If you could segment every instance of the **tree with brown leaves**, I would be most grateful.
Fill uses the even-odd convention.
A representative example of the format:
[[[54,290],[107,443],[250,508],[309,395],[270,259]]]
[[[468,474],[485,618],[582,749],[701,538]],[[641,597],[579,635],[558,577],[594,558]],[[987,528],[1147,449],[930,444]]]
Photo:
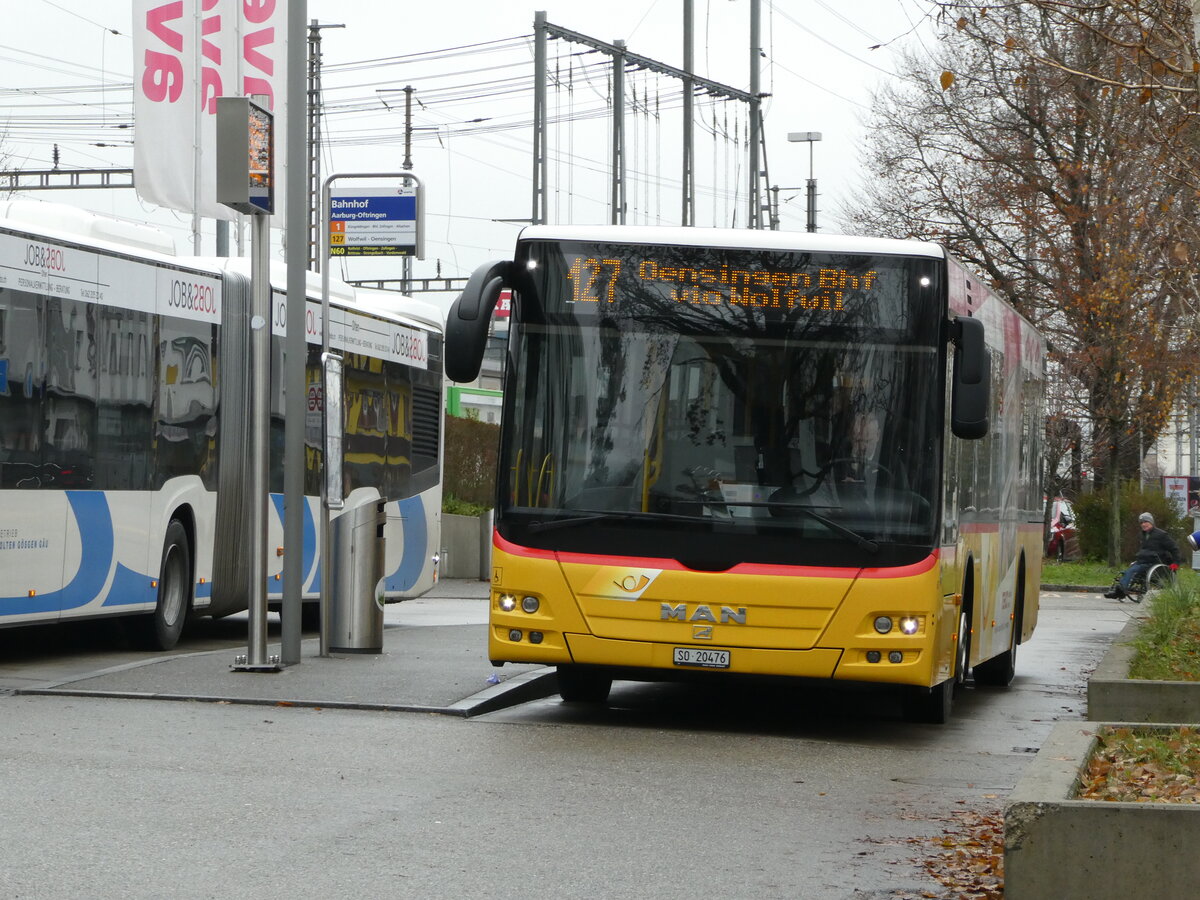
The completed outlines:
[[[1196,246],[1196,192],[1181,159],[1195,153],[1196,125],[1177,96],[1163,99],[1113,83],[1137,55],[1100,34],[1115,27],[1106,6],[1078,7],[1075,14],[1095,17],[1091,27],[1056,21],[1033,4],[994,4],[968,20],[947,18],[933,57],[908,54],[899,80],[878,92],[870,119],[864,159],[872,177],[847,216],[853,230],[938,240],[986,274],[993,286],[1048,334],[1052,362],[1072,390],[1092,441],[1093,471],[1109,487],[1114,517],[1120,481],[1137,473],[1143,452],[1162,429],[1175,398],[1190,373],[1197,343],[1194,328],[1196,290],[1185,263]],[[1109,563],[1118,564],[1120,523],[1113,523]]]

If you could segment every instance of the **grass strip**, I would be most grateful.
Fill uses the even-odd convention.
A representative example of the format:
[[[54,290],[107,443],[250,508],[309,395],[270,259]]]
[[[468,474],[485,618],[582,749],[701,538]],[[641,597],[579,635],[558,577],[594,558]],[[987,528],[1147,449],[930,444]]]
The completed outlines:
[[[1142,624],[1133,643],[1135,655],[1130,667],[1130,677],[1135,679],[1177,681],[1200,681],[1200,593],[1193,587],[1180,585],[1151,595],[1149,615]]]

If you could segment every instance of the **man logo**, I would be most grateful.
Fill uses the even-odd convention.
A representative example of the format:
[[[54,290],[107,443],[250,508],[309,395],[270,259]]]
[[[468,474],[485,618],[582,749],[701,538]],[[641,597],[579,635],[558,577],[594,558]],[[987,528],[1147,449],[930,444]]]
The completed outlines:
[[[644,575],[637,576],[633,575],[628,575],[619,581],[614,581],[613,584],[619,589],[628,593],[637,593],[643,590],[649,583],[650,579]]]
[[[673,606],[667,603],[662,603],[660,607],[660,620],[675,620],[683,622],[702,622],[726,624],[746,624],[747,611],[745,607],[740,607],[735,610],[727,606],[722,606],[719,621],[708,605],[697,605],[689,615],[686,603]]]

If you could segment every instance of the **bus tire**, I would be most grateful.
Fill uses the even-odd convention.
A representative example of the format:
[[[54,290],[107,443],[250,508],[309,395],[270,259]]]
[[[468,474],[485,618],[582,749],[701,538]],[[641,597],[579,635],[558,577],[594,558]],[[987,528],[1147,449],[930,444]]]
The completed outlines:
[[[951,717],[955,688],[964,681],[969,659],[969,622],[966,610],[961,608],[955,650],[954,669],[950,678],[931,688],[910,687],[904,697],[904,717],[907,721],[934,724],[945,724]]]
[[[977,664],[973,669],[974,684],[991,687],[1008,687],[1015,676],[1015,668],[1017,652],[1019,623],[1014,620],[1010,638],[1009,648],[1004,652],[991,659]]]
[[[559,693],[564,702],[579,703],[602,704],[606,702],[611,689],[612,679],[599,671],[574,665],[558,665],[557,670]]]
[[[154,650],[170,650],[176,646],[181,636],[191,603],[191,552],[186,530],[178,519],[173,519],[167,528],[159,571],[157,600],[154,612],[143,619],[143,639],[148,648]]]
[[[949,679],[931,688],[917,687],[908,688],[904,700],[904,719],[909,722],[933,724],[944,724],[950,719],[953,701],[954,679]]]

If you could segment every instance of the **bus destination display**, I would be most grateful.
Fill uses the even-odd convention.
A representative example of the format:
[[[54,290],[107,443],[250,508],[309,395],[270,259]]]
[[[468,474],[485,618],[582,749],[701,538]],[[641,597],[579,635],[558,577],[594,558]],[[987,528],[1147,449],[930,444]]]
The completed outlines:
[[[653,287],[655,294],[682,304],[838,311],[843,309],[847,291],[861,292],[869,295],[881,286],[878,271],[852,272],[846,268],[814,266],[784,269],[710,263],[699,266],[682,265],[649,256],[618,258],[575,256],[569,258],[567,277],[571,284],[571,299],[578,303],[612,303],[617,299],[618,281],[624,290],[638,293]]]

